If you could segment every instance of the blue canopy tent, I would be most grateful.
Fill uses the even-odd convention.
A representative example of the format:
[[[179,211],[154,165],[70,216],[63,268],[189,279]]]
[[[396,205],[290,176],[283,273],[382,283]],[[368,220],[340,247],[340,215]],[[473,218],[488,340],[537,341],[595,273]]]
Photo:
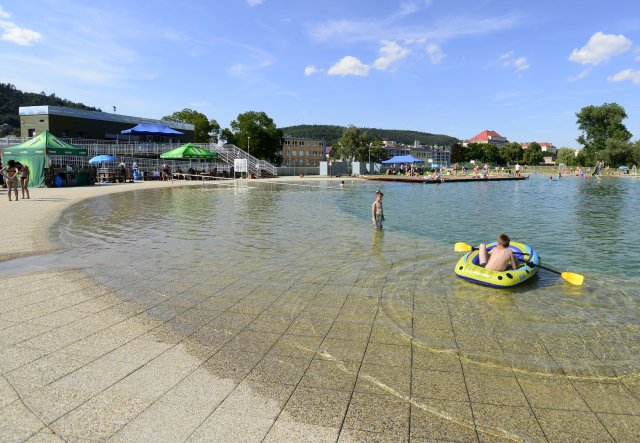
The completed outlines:
[[[121,131],[121,134],[146,135],[168,136],[169,137],[175,136],[184,135],[184,133],[173,129],[165,125],[159,124],[153,124],[141,123],[132,128]]]
[[[404,155],[402,156],[395,156],[387,160],[383,161],[382,160],[382,164],[397,164],[418,163],[423,162],[423,160],[418,159],[414,157],[411,155]]]

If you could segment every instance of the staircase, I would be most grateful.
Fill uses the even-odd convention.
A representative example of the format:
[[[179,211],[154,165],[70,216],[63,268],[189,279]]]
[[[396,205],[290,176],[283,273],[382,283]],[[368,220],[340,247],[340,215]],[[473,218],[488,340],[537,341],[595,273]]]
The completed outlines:
[[[260,160],[252,156],[245,151],[232,144],[228,144],[220,145],[211,143],[205,147],[207,149],[218,154],[221,160],[230,165],[233,165],[235,159],[247,159],[248,171],[259,178],[269,178],[277,176],[277,168],[273,165],[265,160]]]

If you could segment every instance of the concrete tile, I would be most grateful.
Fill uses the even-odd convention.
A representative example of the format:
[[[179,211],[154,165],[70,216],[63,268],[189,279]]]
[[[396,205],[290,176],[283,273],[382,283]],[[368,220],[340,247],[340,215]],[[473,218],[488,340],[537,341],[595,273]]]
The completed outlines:
[[[295,386],[278,383],[254,383],[249,381],[245,381],[236,387],[215,411],[225,414],[243,414],[275,419],[280,413],[294,391]]]
[[[602,424],[594,413],[578,411],[567,411],[536,408],[535,413],[541,426],[546,436],[549,441],[574,442],[572,441],[589,442],[613,442],[614,440]]]
[[[56,328],[73,322],[83,318],[91,314],[84,311],[80,311],[73,308],[66,308],[41,316],[29,320],[29,324],[48,326]]]
[[[355,392],[375,394],[397,395],[408,398],[410,395],[411,369],[407,368],[391,367],[378,365],[362,364],[359,372],[355,388]]]
[[[52,430],[66,440],[72,440],[76,438],[82,438],[96,440],[105,440],[133,419],[144,410],[150,406],[152,402],[147,402],[137,398],[116,396],[106,393],[101,393],[61,418],[50,425]]]
[[[257,331],[281,335],[288,329],[292,322],[291,318],[286,318],[278,316],[268,315],[262,315],[258,316],[252,323],[247,326],[247,331]]]
[[[640,401],[628,390],[624,384],[619,383],[586,382],[578,381],[574,381],[573,384],[592,410],[595,412],[599,412],[617,414],[629,414],[640,415]]]
[[[27,440],[26,439],[27,443],[64,443],[65,441],[61,438],[48,430],[44,430],[37,433]]]
[[[230,379],[226,378],[220,378],[212,374],[205,368],[202,367],[196,370],[178,383],[162,396],[162,401],[196,407],[211,412],[236,388],[237,384]]]
[[[57,386],[75,389],[97,394],[122,379],[136,370],[139,366],[132,363],[116,361],[102,358],[92,362],[85,366],[63,377],[55,382]]]
[[[190,443],[199,442],[230,442],[234,441],[251,443],[252,442],[262,442],[273,424],[273,419],[242,414],[225,414],[214,412],[195,432],[190,438],[186,441]]]
[[[462,369],[461,363],[457,353],[448,351],[438,351],[426,348],[422,346],[414,345],[413,348],[412,367],[416,368],[440,371],[453,371],[460,372]]]
[[[285,334],[280,338],[269,352],[270,354],[290,357],[303,358],[313,357],[318,347],[323,339],[323,337],[294,335]]]
[[[86,402],[92,397],[93,393],[83,390],[59,386],[55,383],[32,392],[23,397],[25,404],[45,423],[51,423]]]
[[[382,443],[402,443],[408,441],[408,436],[401,436],[388,433],[373,432],[354,429],[342,428],[338,439],[338,443],[359,443],[363,442]],[[411,440],[415,442],[415,439]]]
[[[322,319],[305,317],[303,318],[299,318],[292,323],[287,331],[288,334],[297,335],[308,336],[325,337],[333,323],[333,319]]]
[[[293,385],[297,385],[309,365],[310,361],[306,359],[300,359],[288,357],[266,355],[255,367],[248,376],[248,379],[274,383],[281,383]]]
[[[474,413],[476,428],[481,441],[499,441],[503,440],[520,441],[546,441],[545,436],[532,411],[529,407],[521,407],[507,406],[472,403],[472,408]]]
[[[7,348],[20,343],[26,346],[38,349],[51,350],[51,348],[43,348],[39,346],[33,346],[29,344],[29,340],[51,330],[51,326],[33,325],[24,323],[20,323],[13,326],[0,330],[0,349]]]
[[[7,380],[5,377],[0,377],[0,409],[12,403],[19,398],[18,393],[14,388]]]
[[[223,349],[202,365],[205,368],[214,375],[220,378],[233,380],[237,385],[247,376],[263,357],[262,354],[243,352],[239,352],[235,353],[226,351]]]
[[[371,327],[367,324],[339,321],[335,321],[327,334],[327,338],[361,341],[368,342],[371,331]]]
[[[50,351],[30,348],[22,345],[14,345],[0,350],[0,371],[6,373],[23,365],[38,359],[48,354]]]
[[[280,416],[282,420],[333,428],[341,426],[344,417],[349,403],[350,394],[338,391],[312,388],[306,388],[298,387],[293,394]]]
[[[540,408],[559,409],[589,411],[589,408],[571,382],[567,380],[564,376],[547,376],[527,375],[516,373],[518,381],[530,404],[535,408]]]
[[[354,363],[343,363],[318,359],[314,359],[306,371],[300,383],[302,387],[314,388],[333,389],[348,392],[352,392],[357,378],[358,364]]]
[[[611,414],[599,413],[597,415],[613,438],[618,442],[635,442],[640,441],[640,416],[636,415],[616,414]]]
[[[258,331],[242,331],[231,340],[224,348],[229,351],[249,352],[266,354],[273,345],[277,342],[280,337],[280,334],[276,334]]]
[[[24,441],[41,430],[45,425],[30,411],[29,411],[21,401],[16,401],[0,409],[0,438],[4,441]]]
[[[190,353],[184,344],[180,343],[172,347],[147,363],[146,366],[153,368],[164,370],[171,370],[181,372],[190,372],[196,369],[205,362]]]
[[[415,368],[412,373],[413,378],[412,382],[413,396],[417,397],[444,400],[463,401],[468,401],[467,390],[465,386],[465,381],[461,373],[457,372],[446,372],[424,370]]]
[[[195,407],[164,402],[156,402],[129,422],[110,438],[109,442],[136,442],[143,441],[150,442],[171,441],[175,442],[184,441],[202,424],[209,414],[206,410]]]
[[[92,361],[91,357],[85,357],[55,352],[11,371],[6,376],[21,394],[30,392],[59,379]]]
[[[403,399],[396,396],[379,395],[355,392],[349,405],[343,427],[347,428],[379,433],[385,433],[398,436],[400,440],[407,438],[409,433],[410,404],[408,400]]]
[[[189,371],[178,371],[171,369],[161,369],[148,366],[144,366],[113,384],[105,391],[115,396],[127,396],[136,398],[151,402],[158,400],[164,394],[181,382],[185,378],[189,375]]]
[[[416,398],[411,406],[411,428],[410,430],[411,440],[423,438],[429,441],[445,440],[448,441],[477,441],[477,438],[470,404],[466,402],[459,402]]]
[[[406,345],[395,345],[380,343],[369,343],[362,363],[401,367],[409,367],[411,364],[411,347]]]
[[[528,406],[526,398],[515,377],[489,376],[482,376],[475,374],[467,374],[465,377],[468,391],[471,402],[476,402],[507,406]]]
[[[376,320],[372,329],[369,340],[370,342],[397,345],[410,345],[410,334],[409,334],[394,324],[390,324],[382,323]],[[341,438],[343,438],[341,433]]]
[[[273,425],[263,443],[277,443],[281,442],[302,443],[331,443],[335,442],[338,435],[339,428],[335,427],[327,427],[278,419]]]
[[[351,340],[333,339],[326,338],[318,348],[318,358],[329,360],[347,361],[354,362],[358,362],[362,361],[366,347],[366,343]]]
[[[106,358],[113,360],[123,361],[133,363],[140,366],[145,364],[169,349],[173,345],[150,340],[146,340],[142,338],[137,338],[115,349],[104,356]]]

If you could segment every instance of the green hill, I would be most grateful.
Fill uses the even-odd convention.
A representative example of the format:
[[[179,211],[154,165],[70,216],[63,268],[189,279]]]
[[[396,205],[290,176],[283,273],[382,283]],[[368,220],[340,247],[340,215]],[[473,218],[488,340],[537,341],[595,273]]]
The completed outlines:
[[[412,145],[416,139],[422,144],[427,145],[436,145],[449,146],[459,140],[457,138],[446,135],[408,130],[401,130],[370,128],[358,128],[367,133],[370,138],[378,138],[382,140],[391,140],[408,145]],[[280,128],[286,136],[306,138],[321,139],[326,140],[328,144],[333,144],[340,138],[345,127],[336,125],[297,125],[293,126],[285,127]]]
[[[5,128],[5,133],[12,132],[19,134],[20,121],[19,116],[19,106],[42,106],[46,105],[55,106],[61,106],[96,111],[101,109],[87,106],[81,103],[77,103],[64,99],[58,97],[54,94],[46,95],[45,92],[37,93],[24,92],[17,89],[11,84],[0,83],[0,125],[6,124],[11,128],[7,131]]]

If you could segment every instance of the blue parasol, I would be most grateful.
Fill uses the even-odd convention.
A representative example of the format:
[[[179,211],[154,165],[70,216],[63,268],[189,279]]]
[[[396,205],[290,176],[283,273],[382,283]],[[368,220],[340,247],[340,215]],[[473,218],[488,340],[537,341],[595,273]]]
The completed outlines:
[[[89,160],[89,164],[93,164],[104,163],[113,162],[117,161],[116,157],[114,157],[110,155],[99,155],[95,157],[94,157]]]

